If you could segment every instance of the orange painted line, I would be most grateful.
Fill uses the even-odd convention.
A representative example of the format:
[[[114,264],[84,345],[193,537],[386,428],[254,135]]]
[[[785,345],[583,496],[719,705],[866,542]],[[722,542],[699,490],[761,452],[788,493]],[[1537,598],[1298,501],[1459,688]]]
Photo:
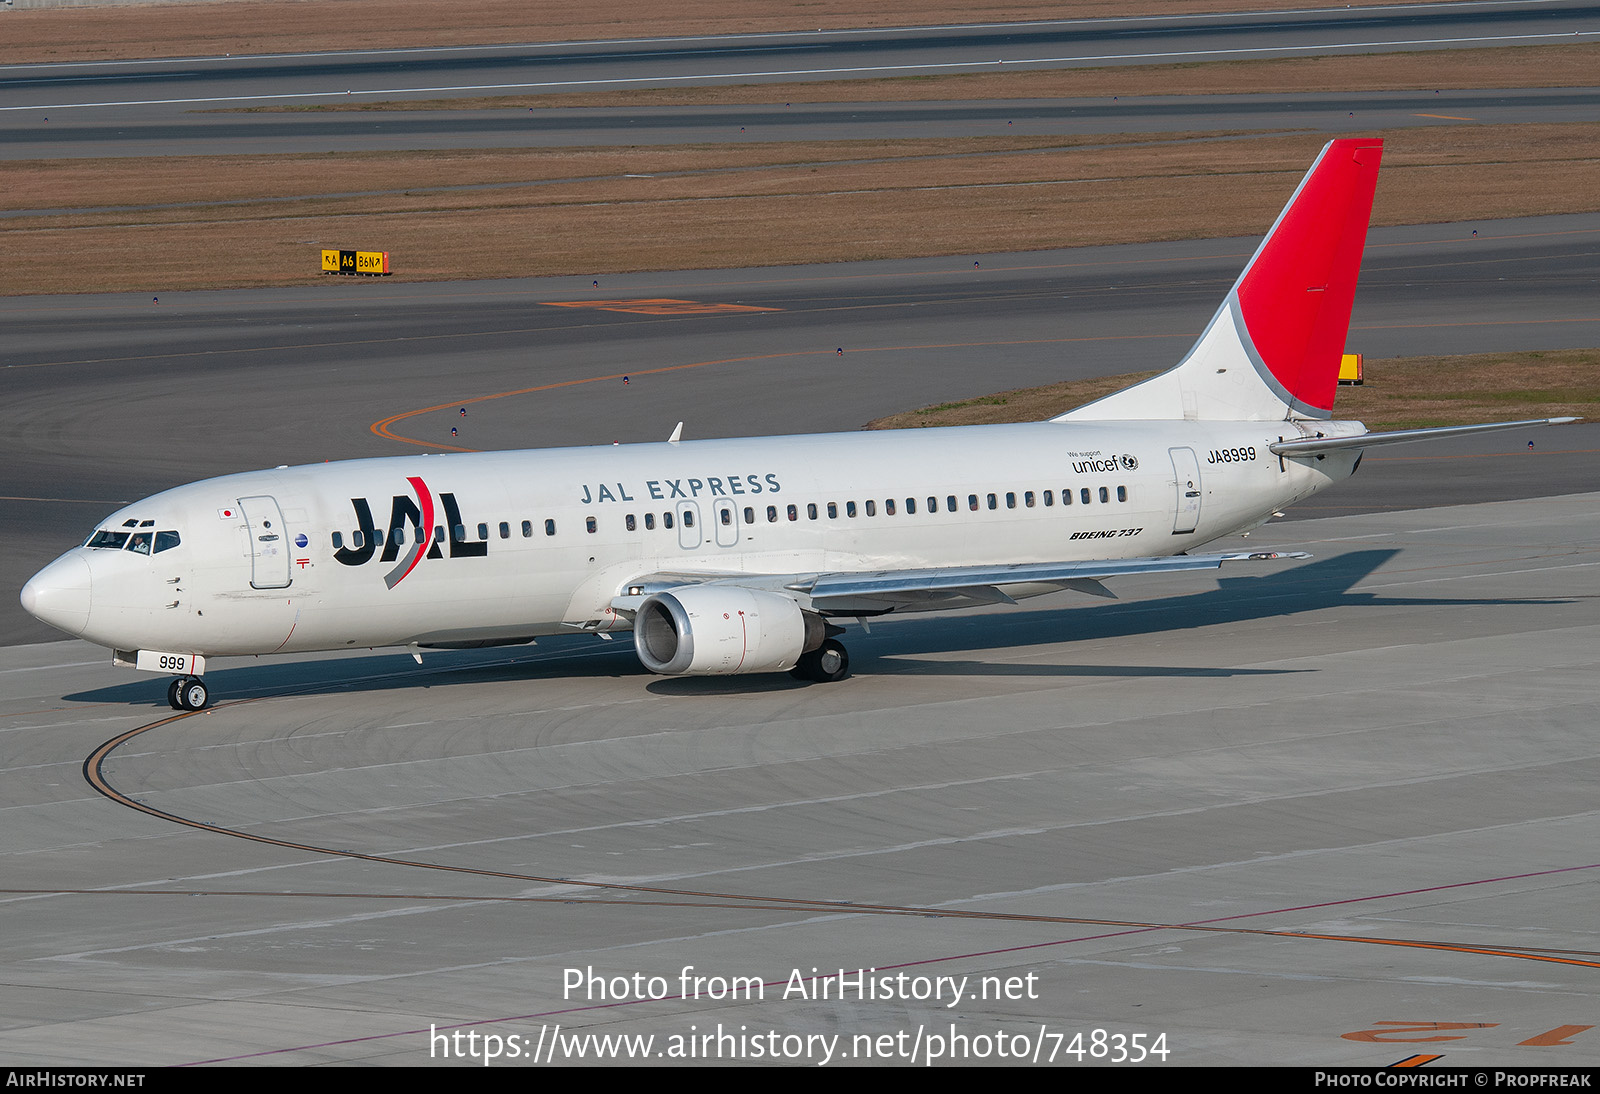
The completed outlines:
[[[1473,118],[1426,113],[1415,113],[1414,116],[1450,120],[1477,121]]]
[[[369,431],[381,437],[440,451],[474,452],[478,449],[422,440],[394,433],[390,427],[408,418],[481,402],[587,384],[621,380],[625,376],[641,376],[672,372],[708,366],[812,356],[833,356],[836,350],[806,350],[701,361],[576,379],[451,401],[447,403],[403,412],[373,423]],[[1146,334],[1121,336],[1021,340],[880,347],[852,350],[853,354],[867,353],[1048,344],[1103,342],[1173,338],[1185,335]]]
[[[1519,1046],[1549,1047],[1554,1046],[1569,1045],[1573,1043],[1568,1038],[1596,1027],[1589,1025],[1563,1025],[1518,1043]]]
[[[1427,1064],[1442,1058],[1442,1054],[1417,1054],[1392,1064],[1391,1067],[1415,1067]]]
[[[1278,937],[1314,939],[1332,941],[1355,942],[1376,945],[1436,950],[1496,957],[1507,957],[1600,969],[1600,961],[1563,957],[1540,953],[1414,940],[1385,939],[1368,937],[1329,935],[1290,931],[1263,931],[1259,933]]]
[[[473,452],[479,450],[425,441],[393,433],[389,427],[400,421],[416,416],[456,407],[521,395],[599,382],[620,380],[625,376],[637,376],[650,375],[719,364],[741,363],[760,360],[806,356],[824,356],[823,350],[813,350],[704,361],[576,379],[470,398],[404,412],[376,422],[370,428],[371,432],[383,437],[423,447],[460,452]]]

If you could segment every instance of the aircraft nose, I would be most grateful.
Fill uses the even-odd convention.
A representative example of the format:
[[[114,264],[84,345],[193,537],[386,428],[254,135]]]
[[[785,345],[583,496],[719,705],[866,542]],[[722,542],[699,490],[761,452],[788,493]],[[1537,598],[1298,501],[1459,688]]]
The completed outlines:
[[[54,561],[31,578],[20,591],[21,607],[38,620],[74,636],[80,636],[87,629],[91,599],[91,573],[86,561],[76,555],[66,555]]]

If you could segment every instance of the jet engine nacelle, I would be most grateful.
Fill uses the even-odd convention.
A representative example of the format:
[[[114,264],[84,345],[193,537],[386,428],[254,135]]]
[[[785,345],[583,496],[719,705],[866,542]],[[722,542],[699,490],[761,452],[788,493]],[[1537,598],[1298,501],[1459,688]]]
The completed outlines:
[[[722,675],[787,671],[795,666],[802,654],[822,646],[826,624],[819,615],[803,611],[795,601],[779,593],[717,585],[688,586],[649,596],[638,608],[634,625],[634,641],[640,661],[651,671],[667,675]]]

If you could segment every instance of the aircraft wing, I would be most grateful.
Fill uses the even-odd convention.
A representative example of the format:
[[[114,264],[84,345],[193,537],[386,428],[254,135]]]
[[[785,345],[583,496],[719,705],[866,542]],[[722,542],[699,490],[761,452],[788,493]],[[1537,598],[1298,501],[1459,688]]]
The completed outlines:
[[[636,611],[647,595],[675,587],[699,584],[729,585],[785,593],[812,610],[833,615],[873,615],[896,611],[926,611],[1015,602],[1011,592],[1032,596],[1055,589],[1069,589],[1097,596],[1116,598],[1100,581],[1111,577],[1219,568],[1224,562],[1309,558],[1308,553],[1262,551],[985,566],[775,575],[699,573],[655,574],[629,583],[627,593],[612,600],[612,609],[624,614]]]

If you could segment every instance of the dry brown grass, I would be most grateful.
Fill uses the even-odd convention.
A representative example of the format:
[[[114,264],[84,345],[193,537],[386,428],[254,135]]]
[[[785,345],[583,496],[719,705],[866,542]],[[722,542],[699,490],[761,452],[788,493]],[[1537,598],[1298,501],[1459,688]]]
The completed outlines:
[[[778,83],[418,100],[394,100],[237,108],[223,112],[286,112],[581,108],[801,103],[927,101],[1050,98],[1094,98],[1154,95],[1336,93],[1361,91],[1590,86],[1600,73],[1600,43],[1163,65],[1050,70],[1025,70],[978,74],[794,83]]]
[[[321,246],[386,250],[405,279],[594,274],[647,269],[732,267],[1021,250],[1148,240],[1260,233],[1291,190],[1323,138],[1297,135],[1147,146],[1138,137],[1110,147],[1078,147],[1069,142],[954,139],[899,142],[723,145],[700,147],[249,157],[172,161],[57,161],[0,165],[0,190],[8,207],[65,209],[57,215],[0,219],[5,254],[2,292],[151,291],[303,283],[317,279]],[[1600,124],[1409,129],[1390,134],[1373,222],[1395,224],[1585,211],[1600,208],[1600,189],[1592,186],[1600,156]],[[502,184],[491,190],[452,189],[474,183]],[[328,197],[375,188],[389,193]]]
[[[6,11],[0,63],[295,52],[314,50],[507,43],[988,22],[1007,22],[1153,14],[1348,6],[1323,0],[1264,2],[1240,0],[1082,0],[1066,5],[1048,0],[1000,0],[954,3],[945,0],[917,0],[872,8],[850,0],[664,0],[646,6],[634,0],[454,0],[446,5],[430,0],[239,0],[227,3]]]
[[[1402,358],[1366,362],[1364,385],[1339,387],[1335,405],[1337,417],[1363,421],[1373,430],[1416,428],[1563,416],[1594,417],[1600,408],[1600,349]],[[869,429],[988,424],[1045,420],[1122,389],[1155,373],[1147,372],[1003,392],[892,415],[866,423]]]

